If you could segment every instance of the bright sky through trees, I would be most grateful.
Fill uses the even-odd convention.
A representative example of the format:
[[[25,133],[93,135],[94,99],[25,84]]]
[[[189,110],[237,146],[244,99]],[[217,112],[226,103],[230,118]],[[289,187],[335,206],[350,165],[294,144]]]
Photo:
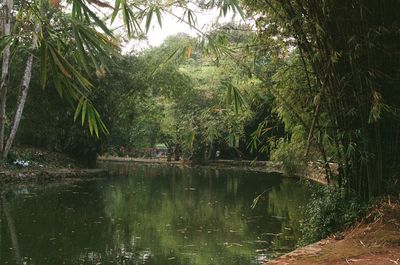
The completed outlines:
[[[140,50],[161,45],[168,36],[176,35],[178,33],[185,33],[194,37],[199,37],[201,34],[196,29],[192,28],[186,23],[176,18],[182,16],[183,10],[174,9],[174,15],[164,13],[163,18],[162,27],[158,24],[157,20],[153,20],[147,36],[147,40],[143,41],[131,40],[124,45],[124,52],[129,52],[135,50]],[[241,20],[240,16],[232,13],[227,14],[227,16],[219,16],[220,11],[216,9],[201,11],[196,12],[197,23],[196,27],[205,33],[211,30],[212,26],[217,23],[226,23],[231,21],[235,21],[237,22]]]

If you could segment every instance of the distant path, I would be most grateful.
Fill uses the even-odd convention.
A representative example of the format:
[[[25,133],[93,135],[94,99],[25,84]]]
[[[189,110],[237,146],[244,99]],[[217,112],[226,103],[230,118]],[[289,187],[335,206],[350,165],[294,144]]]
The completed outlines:
[[[206,165],[194,165],[189,162],[181,161],[172,161],[168,162],[165,158],[159,159],[134,158],[128,157],[100,156],[96,159],[99,161],[122,162],[132,162],[137,163],[158,164],[183,165],[195,166],[210,167],[218,167],[235,169],[269,173],[274,172],[280,173],[284,173],[282,166],[282,162],[267,161],[245,160],[226,160],[222,159],[218,160],[209,160]],[[310,163],[308,169],[301,174],[289,177],[302,178],[309,179],[326,185],[326,181],[324,175],[324,171],[322,167],[318,167],[315,163]]]
[[[268,161],[244,160],[226,160],[222,159],[218,160],[209,160],[206,165],[198,165],[183,161],[172,161],[168,162],[165,158],[159,159],[134,158],[128,157],[100,156],[96,159],[99,161],[122,162],[128,162],[154,164],[186,165],[192,166],[213,167],[218,167],[235,169],[270,173],[275,172],[283,174],[284,173],[282,165],[282,162]],[[308,179],[323,184],[327,184],[325,177],[324,170],[321,165],[319,165],[316,163],[309,163],[308,167],[303,173],[292,176],[288,176],[290,177]],[[336,170],[331,166],[333,171]]]
[[[237,167],[256,170],[258,169],[262,171],[269,171],[282,172],[282,163],[278,162],[266,161],[240,160],[226,160],[220,159],[222,160],[209,160],[205,166],[216,166],[233,167],[237,168]],[[194,165],[189,162],[181,161],[168,161],[164,158],[159,159],[159,158],[152,159],[142,158],[121,157],[107,156],[101,156],[96,160],[100,161],[123,162],[133,162],[153,164],[164,164],[187,165]]]
[[[121,162],[135,162],[153,164],[183,164],[183,162],[181,161],[168,161],[165,159],[154,159],[138,158],[124,157],[106,156],[101,156],[97,158],[98,161],[102,161]]]

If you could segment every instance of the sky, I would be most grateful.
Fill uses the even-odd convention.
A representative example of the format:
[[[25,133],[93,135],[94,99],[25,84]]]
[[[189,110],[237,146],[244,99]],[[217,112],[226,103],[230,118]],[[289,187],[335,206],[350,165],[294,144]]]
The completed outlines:
[[[191,36],[195,37],[199,37],[200,33],[174,16],[167,14],[163,14],[162,27],[158,24],[157,19],[154,18],[147,34],[147,41],[141,41],[133,40],[124,44],[123,50],[126,54],[132,51],[138,51],[143,50],[147,48],[154,47],[161,45],[165,39],[169,36],[175,35],[178,33],[185,33]],[[240,21],[239,16],[232,13],[228,13],[225,17],[219,17],[219,10],[215,9],[202,12],[196,12],[197,23],[196,27],[200,29],[204,32],[206,32],[210,30],[213,24],[217,23],[224,23],[232,21]],[[183,14],[176,10],[173,12],[180,17]]]

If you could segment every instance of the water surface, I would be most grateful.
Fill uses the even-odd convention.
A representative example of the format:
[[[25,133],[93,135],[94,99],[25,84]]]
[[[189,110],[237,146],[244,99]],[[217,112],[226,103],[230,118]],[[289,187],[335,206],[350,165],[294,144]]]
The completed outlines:
[[[112,171],[110,178],[71,184],[60,184],[29,186],[3,190],[1,202],[0,225],[0,264],[15,264],[19,261],[25,264],[45,265],[64,264],[101,264],[198,265],[234,265],[261,264],[266,259],[278,254],[293,249],[299,236],[299,220],[302,206],[306,203],[309,194],[307,186],[293,179],[283,178],[277,174],[258,173],[233,170],[195,169],[161,166],[109,163],[101,164]],[[255,208],[251,208],[253,200],[262,193]]]

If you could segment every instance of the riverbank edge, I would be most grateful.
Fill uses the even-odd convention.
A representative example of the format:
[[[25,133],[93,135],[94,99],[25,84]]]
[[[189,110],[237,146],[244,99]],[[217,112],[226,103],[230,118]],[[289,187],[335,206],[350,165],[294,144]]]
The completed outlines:
[[[388,201],[380,202],[370,208],[367,215],[361,221],[357,222],[347,229],[326,238],[303,247],[298,248],[277,258],[266,261],[263,265],[342,265],[350,264],[359,265],[384,265],[399,264],[400,258],[400,194],[398,199],[388,197]]]
[[[223,168],[236,169],[256,172],[275,173],[279,173],[288,177],[311,180],[323,184],[327,184],[325,177],[323,168],[315,163],[309,163],[308,168],[303,172],[290,176],[285,175],[284,172],[282,162],[266,161],[240,160],[210,160],[207,164],[201,165],[183,161],[169,161],[162,159],[154,159],[136,158],[126,157],[104,156],[99,156],[96,161],[105,162],[125,162],[149,164],[164,165],[186,166],[191,167],[216,168]]]
[[[109,170],[103,169],[91,169],[69,168],[60,168],[56,169],[45,169],[41,170],[33,169],[7,170],[0,171],[0,184],[20,183],[33,182],[48,182],[62,180],[70,180],[100,178],[107,176]]]

